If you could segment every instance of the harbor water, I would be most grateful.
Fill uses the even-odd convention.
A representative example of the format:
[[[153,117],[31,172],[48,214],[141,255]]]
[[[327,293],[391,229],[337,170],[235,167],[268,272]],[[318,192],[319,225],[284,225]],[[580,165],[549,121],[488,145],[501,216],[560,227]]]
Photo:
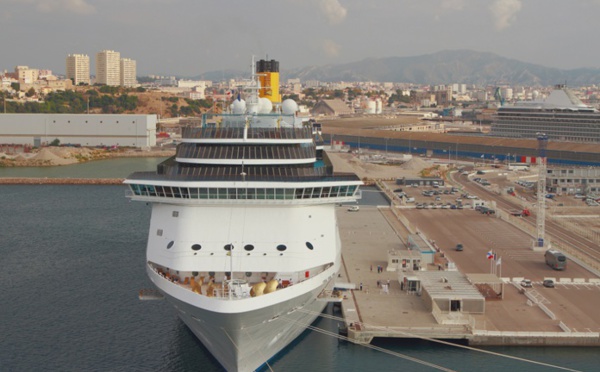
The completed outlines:
[[[145,249],[151,208],[144,203],[130,202],[125,196],[126,186],[75,185],[71,186],[39,185],[0,186],[0,225],[1,289],[0,294],[0,371],[222,371],[221,367],[177,317],[174,310],[164,301],[139,301],[138,290],[152,287],[144,271]],[[312,325],[318,329],[307,331],[268,364],[275,371],[430,371],[436,369],[417,363],[421,360],[452,370],[467,371],[547,371],[553,368],[423,341],[377,340],[374,348],[348,343],[320,330],[336,334],[340,322],[329,316],[342,316],[330,305],[327,309],[328,317],[322,317]],[[596,348],[502,347],[489,350],[581,371],[597,371],[600,364],[600,350]],[[84,177],[85,172],[91,172],[97,177],[123,177],[133,170],[151,170],[158,160],[138,159],[123,167],[133,167],[122,174],[115,174],[116,163],[108,163],[91,171],[81,164],[75,171],[55,177]],[[4,173],[5,177],[20,176]]]

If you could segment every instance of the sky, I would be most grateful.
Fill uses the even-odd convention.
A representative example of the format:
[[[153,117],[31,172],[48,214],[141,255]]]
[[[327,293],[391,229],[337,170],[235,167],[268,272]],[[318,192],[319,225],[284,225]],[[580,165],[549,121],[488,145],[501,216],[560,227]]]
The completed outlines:
[[[545,66],[566,69],[586,67],[600,68],[600,49],[595,41],[600,32],[600,0],[0,0],[0,70],[13,70],[16,65],[26,65],[32,68],[51,69],[56,74],[65,74],[65,59],[68,54],[86,54],[90,56],[92,75],[95,67],[95,54],[104,49],[119,51],[122,57],[137,60],[138,75],[154,74],[184,76],[198,76],[205,72],[231,69],[244,71],[249,70],[252,56],[280,60],[280,69],[336,64],[359,61],[368,58],[416,56],[446,50],[465,49],[494,53],[504,57]]]

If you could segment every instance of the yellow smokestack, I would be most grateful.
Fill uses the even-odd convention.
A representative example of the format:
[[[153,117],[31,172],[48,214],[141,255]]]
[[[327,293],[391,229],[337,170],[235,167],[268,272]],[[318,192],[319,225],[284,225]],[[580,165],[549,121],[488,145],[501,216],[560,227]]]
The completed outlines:
[[[259,60],[256,65],[256,71],[259,76],[259,79],[261,86],[259,93],[259,97],[264,97],[268,99],[273,103],[281,103],[281,96],[279,93],[279,62],[274,60],[267,61],[265,60]]]

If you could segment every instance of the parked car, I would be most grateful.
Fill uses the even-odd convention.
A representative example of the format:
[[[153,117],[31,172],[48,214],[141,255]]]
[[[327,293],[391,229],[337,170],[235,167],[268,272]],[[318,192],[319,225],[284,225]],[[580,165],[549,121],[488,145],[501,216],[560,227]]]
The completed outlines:
[[[520,284],[522,288],[530,288],[532,287],[532,283],[531,280],[527,279],[523,279]]]
[[[359,206],[350,206],[347,210],[351,212],[354,212],[359,211],[360,207],[359,209]]]
[[[464,247],[463,244],[459,243],[460,244],[457,244],[455,249],[457,250],[455,251],[463,251]]]
[[[543,281],[543,286],[549,288],[554,288],[554,281],[550,279],[547,279]]]

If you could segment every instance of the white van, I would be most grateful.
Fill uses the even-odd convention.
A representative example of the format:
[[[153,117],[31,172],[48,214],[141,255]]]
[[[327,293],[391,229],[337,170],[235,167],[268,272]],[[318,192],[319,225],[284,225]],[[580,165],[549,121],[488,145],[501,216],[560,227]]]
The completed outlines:
[[[359,206],[350,206],[347,210],[352,212],[359,211]]]
[[[413,197],[408,197],[410,198],[406,198],[406,203],[413,203],[415,202],[415,198]]]

